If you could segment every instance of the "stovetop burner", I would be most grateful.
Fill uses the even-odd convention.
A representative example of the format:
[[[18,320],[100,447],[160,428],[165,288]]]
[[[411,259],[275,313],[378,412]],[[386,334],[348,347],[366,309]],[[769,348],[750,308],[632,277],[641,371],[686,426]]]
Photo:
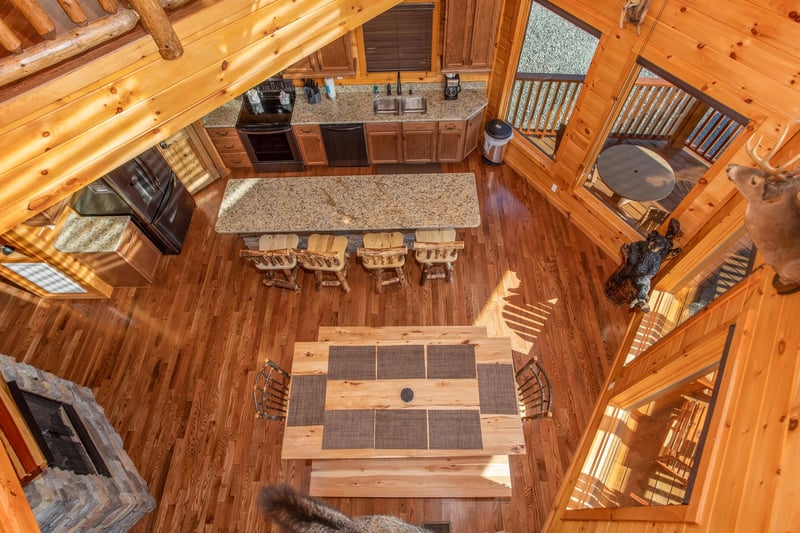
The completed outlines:
[[[295,101],[295,90],[291,80],[271,78],[252,88],[243,95],[243,104],[238,118],[237,127],[247,128],[254,127],[284,127],[290,124],[292,112]]]

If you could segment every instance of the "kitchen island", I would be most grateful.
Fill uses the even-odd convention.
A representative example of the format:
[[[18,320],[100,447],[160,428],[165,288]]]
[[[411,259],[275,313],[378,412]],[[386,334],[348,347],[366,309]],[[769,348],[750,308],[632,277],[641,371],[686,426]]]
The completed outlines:
[[[307,236],[312,233],[336,233],[352,236],[375,231],[397,231],[413,234],[413,230],[446,227],[461,228],[480,226],[480,213],[474,173],[469,173],[436,174],[365,175],[236,179],[229,180],[222,200],[215,228],[218,233],[235,233],[243,236],[276,233],[294,233]]]

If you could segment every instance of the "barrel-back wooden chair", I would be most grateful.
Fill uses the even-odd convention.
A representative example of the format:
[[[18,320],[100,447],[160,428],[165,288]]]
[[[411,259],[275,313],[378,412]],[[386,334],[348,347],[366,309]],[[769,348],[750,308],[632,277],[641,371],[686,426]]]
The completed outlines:
[[[347,252],[348,238],[340,235],[313,234],[309,236],[307,247],[297,251],[297,258],[301,266],[305,269],[314,272],[317,290],[325,286],[340,286],[345,293],[349,292],[350,288],[346,278],[349,259]]]
[[[452,279],[453,264],[457,258],[459,251],[464,249],[464,242],[455,240],[455,229],[441,229],[437,230],[416,230],[414,248],[416,261],[423,267],[419,285],[425,285],[428,279],[444,279],[450,283]]]
[[[363,236],[363,246],[357,249],[357,255],[361,260],[363,267],[373,273],[375,281],[375,292],[381,294],[385,286],[397,283],[402,287],[408,286],[404,270],[407,247],[403,245],[403,235],[398,232],[383,232],[381,233],[368,233]],[[390,278],[383,277],[385,272],[393,274]]]
[[[552,417],[552,393],[550,380],[536,357],[533,357],[516,372],[516,377],[522,421]]]
[[[299,238],[297,234],[278,234],[274,235],[264,235],[259,238],[259,250],[240,250],[240,257],[244,257],[252,261],[257,269],[265,273],[264,285],[294,290],[299,290],[296,273],[298,265],[296,254]]]
[[[288,387],[291,378],[290,374],[273,361],[268,359],[257,373],[253,388],[253,396],[257,418],[276,420],[285,420],[288,406]]]

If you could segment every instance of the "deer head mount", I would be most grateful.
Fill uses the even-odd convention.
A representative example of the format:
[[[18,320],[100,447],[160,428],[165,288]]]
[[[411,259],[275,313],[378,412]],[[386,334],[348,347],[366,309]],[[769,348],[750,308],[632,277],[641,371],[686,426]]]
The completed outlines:
[[[783,144],[790,130],[788,125],[768,157],[759,156],[757,149],[762,137],[750,137],[744,149],[758,168],[734,164],[728,166],[727,175],[748,202],[745,214],[745,225],[751,239],[768,264],[777,272],[772,284],[780,294],[787,294],[800,289],[800,168],[791,169],[800,158],[799,153],[780,165],[771,165],[770,160]]]
[[[623,25],[626,20],[631,23],[636,25],[636,29],[637,35],[640,35],[640,28],[643,21],[649,8],[650,0],[626,0],[622,8],[619,26],[623,29]]]

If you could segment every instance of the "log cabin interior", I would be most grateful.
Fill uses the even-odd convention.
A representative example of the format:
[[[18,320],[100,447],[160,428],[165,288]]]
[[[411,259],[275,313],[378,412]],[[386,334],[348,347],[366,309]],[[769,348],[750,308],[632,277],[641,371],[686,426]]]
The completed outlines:
[[[267,358],[290,370],[295,344],[366,330],[450,328],[456,335],[509,338],[515,367],[534,359],[548,375],[553,400],[547,416],[523,421],[524,451],[503,462],[510,490],[455,497],[451,485],[474,483],[464,464],[439,471],[420,460],[407,469],[370,472],[362,463],[333,475],[331,492],[316,493],[348,515],[387,514],[438,531],[468,532],[793,531],[800,522],[796,473],[800,464],[800,331],[790,326],[800,311],[800,294],[779,295],[771,283],[775,271],[749,239],[744,222],[747,202],[727,177],[728,164],[753,165],[746,144],[754,136],[775,163],[790,161],[800,150],[799,10],[795,1],[585,0],[371,0],[236,0],[52,2],[13,0],[0,7],[0,137],[4,151],[0,168],[0,354],[8,355],[3,371],[25,364],[76,387],[75,396],[93,395],[128,456],[110,471],[134,469],[146,485],[140,507],[125,518],[107,510],[87,519],[104,531],[276,531],[255,503],[259,487],[284,482],[309,492],[316,460],[282,458],[283,422],[255,417],[252,386]],[[475,175],[481,223],[456,230],[464,245],[449,280],[417,283],[422,268],[409,254],[405,265],[408,283],[383,286],[350,253],[347,292],[336,286],[318,289],[310,272],[297,274],[298,291],[270,286],[239,252],[250,245],[244,231],[219,232],[218,217],[228,181],[248,178],[351,177],[404,172]],[[55,242],[76,217],[70,197],[153,147],[167,162],[196,204],[180,253],[158,251],[136,227],[124,226],[127,251],[92,253],[59,249]],[[232,124],[211,121],[229,106],[242,107],[247,90],[280,75],[297,89],[292,128],[299,150],[299,169],[258,167]],[[4,519],[21,531],[60,531],[64,513],[36,511],[53,494],[28,489],[50,469],[5,388],[2,393]],[[427,114],[398,116],[366,131],[369,158],[362,164],[334,164],[319,130],[326,109],[359,101],[378,117],[378,92],[400,91],[427,97]],[[621,246],[667,228],[669,218],[680,220],[679,255],[665,261],[653,282],[648,313],[613,304],[604,294],[604,282],[617,269]],[[668,197],[622,201],[603,171],[602,151],[625,144],[646,147],[670,163],[675,182]],[[393,50],[425,45],[422,66],[394,66],[398,58],[375,57],[375,20],[404,8],[425,37],[400,40]],[[468,116],[439,115],[446,72],[460,74],[459,106],[479,102]],[[499,161],[486,161],[485,126],[497,118],[513,128]],[[320,85],[329,77],[340,97],[306,103],[304,79]],[[419,485],[451,475],[436,493],[391,493],[393,484]],[[550,67],[579,48],[585,54],[565,71]],[[388,135],[399,143],[387,159],[379,141]],[[86,486],[73,480],[75,496]]]

